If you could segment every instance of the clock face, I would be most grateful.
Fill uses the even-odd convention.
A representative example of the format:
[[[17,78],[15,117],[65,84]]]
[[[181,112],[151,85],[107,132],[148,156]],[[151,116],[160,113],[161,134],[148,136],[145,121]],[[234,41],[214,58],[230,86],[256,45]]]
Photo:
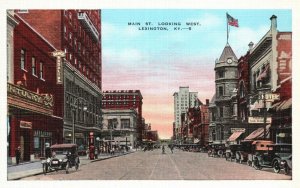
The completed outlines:
[[[228,64],[232,63],[234,61],[230,58],[228,58],[227,61]]]

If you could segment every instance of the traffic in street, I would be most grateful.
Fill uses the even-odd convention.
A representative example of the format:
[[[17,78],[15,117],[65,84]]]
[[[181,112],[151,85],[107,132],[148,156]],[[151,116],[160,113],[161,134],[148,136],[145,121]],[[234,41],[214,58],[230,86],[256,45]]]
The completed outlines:
[[[70,169],[68,175],[64,171],[50,172],[45,175],[42,174],[21,179],[23,180],[290,180],[292,179],[291,175],[286,175],[282,172],[278,173],[274,173],[272,169],[264,168],[260,170],[257,170],[249,166],[245,163],[242,164],[225,160],[225,158],[215,157],[208,157],[208,153],[184,151],[180,149],[174,149],[172,154],[170,147],[165,146],[165,154],[162,153],[162,149],[160,148],[148,151],[138,150],[133,153],[119,157],[95,162],[79,167],[77,171],[74,169]]]

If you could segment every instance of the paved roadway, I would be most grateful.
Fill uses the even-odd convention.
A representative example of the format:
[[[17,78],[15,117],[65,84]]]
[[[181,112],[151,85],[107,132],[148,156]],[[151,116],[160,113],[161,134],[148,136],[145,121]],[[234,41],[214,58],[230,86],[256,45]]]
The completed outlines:
[[[206,153],[185,152],[180,150],[174,150],[173,155],[168,148],[166,154],[161,154],[161,150],[147,151],[146,152],[140,151],[124,156],[96,162],[81,166],[79,170],[71,169],[69,174],[65,174],[65,171],[52,172],[46,175],[39,175],[25,178],[21,180],[255,180],[290,180],[291,176],[284,175],[282,172],[279,174],[273,173],[272,169],[255,170],[255,169],[246,165],[227,161],[223,158],[214,158],[208,157]]]

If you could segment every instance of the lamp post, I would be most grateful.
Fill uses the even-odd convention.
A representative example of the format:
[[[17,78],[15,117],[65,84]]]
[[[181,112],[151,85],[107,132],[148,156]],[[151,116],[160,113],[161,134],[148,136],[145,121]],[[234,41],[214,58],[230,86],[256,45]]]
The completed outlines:
[[[76,144],[75,141],[75,117],[76,109],[75,107],[71,110],[73,110],[72,117],[73,115],[72,130],[72,143],[75,144]],[[77,103],[79,99],[85,100],[81,98],[76,98],[73,104],[74,106],[76,105],[78,109],[78,103]],[[87,111],[87,106],[84,106],[83,109],[84,112]]]

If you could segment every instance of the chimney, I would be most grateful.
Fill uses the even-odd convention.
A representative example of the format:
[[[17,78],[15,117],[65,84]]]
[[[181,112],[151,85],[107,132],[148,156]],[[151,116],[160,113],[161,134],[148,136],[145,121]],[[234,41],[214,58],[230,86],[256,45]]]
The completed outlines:
[[[272,15],[270,19],[271,21],[271,29],[272,31],[277,30],[277,16],[273,15]]]
[[[254,43],[251,41],[248,45],[249,48],[248,51],[252,50]]]
[[[206,105],[209,106],[209,99],[206,99]]]

